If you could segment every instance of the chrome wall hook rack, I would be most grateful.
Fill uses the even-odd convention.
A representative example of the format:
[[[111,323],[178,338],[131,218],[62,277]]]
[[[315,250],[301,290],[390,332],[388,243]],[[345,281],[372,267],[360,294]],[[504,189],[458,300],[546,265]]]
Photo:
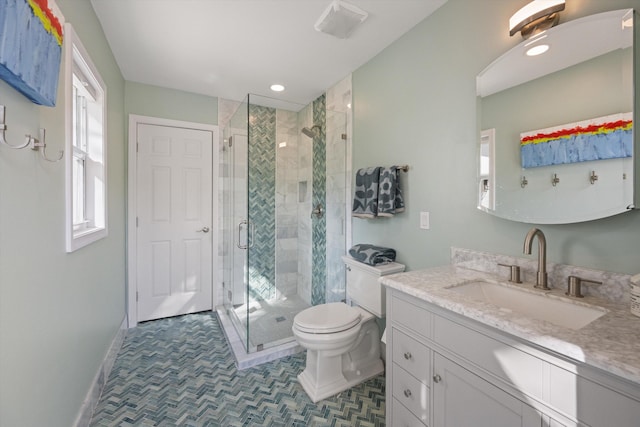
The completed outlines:
[[[6,109],[4,105],[0,105],[0,143],[3,145],[12,149],[21,149],[25,148],[30,145],[31,140],[29,136],[26,136],[26,140],[25,143],[21,144],[14,145],[7,142],[5,134],[7,127],[5,123],[5,111]]]
[[[49,162],[55,163],[59,161],[63,158],[64,152],[63,150],[59,150],[57,158],[53,159],[48,158],[46,151],[46,131],[44,128],[40,128],[39,133],[39,140],[29,135],[28,136],[30,143],[30,148],[35,151],[39,151],[43,159]]]
[[[7,142],[5,132],[7,127],[5,121],[5,112],[6,108],[4,105],[0,105],[0,144],[13,149],[22,149],[28,147],[35,151],[40,151],[42,158],[49,162],[57,162],[61,160],[64,154],[64,151],[59,151],[58,158],[54,159],[47,158],[46,148],[45,129],[40,127],[39,134],[39,138],[36,138],[31,135],[25,135],[26,139],[24,143],[15,145]]]
[[[590,182],[593,186],[598,179],[598,175],[596,175],[595,171],[591,171],[591,173],[589,179]]]
[[[521,176],[520,184],[521,188],[525,188],[528,184],[528,181],[525,176]]]
[[[554,173],[551,180],[552,186],[556,187],[555,186],[560,182],[560,180],[556,173]]]

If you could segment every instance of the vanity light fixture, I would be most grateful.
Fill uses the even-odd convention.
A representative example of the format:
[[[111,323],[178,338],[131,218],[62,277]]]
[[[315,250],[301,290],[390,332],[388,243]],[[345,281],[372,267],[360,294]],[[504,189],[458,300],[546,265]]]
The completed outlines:
[[[279,84],[272,84],[270,87],[271,90],[275,92],[281,92],[285,90],[285,88],[283,85]]]
[[[523,38],[527,39],[531,36],[552,27],[558,23],[559,19],[558,11],[559,12],[565,9],[565,0],[534,0],[523,7],[512,16],[509,21],[510,37],[520,31]]]
[[[523,45],[526,49],[525,54],[528,56],[536,56],[544,53],[548,51],[551,45],[541,42],[548,37],[545,31],[534,36],[532,36],[530,40]]]
[[[548,51],[549,49],[549,45],[545,44],[542,44],[531,47],[526,52],[527,57],[528,56],[536,56],[544,53]]]

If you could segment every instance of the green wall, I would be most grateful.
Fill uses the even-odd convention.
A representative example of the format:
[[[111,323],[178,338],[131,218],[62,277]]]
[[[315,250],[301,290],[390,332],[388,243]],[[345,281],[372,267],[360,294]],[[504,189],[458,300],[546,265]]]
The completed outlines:
[[[125,195],[124,82],[89,1],[56,0],[67,22],[71,22],[107,85],[108,204],[109,236],[69,255],[65,251],[64,216],[65,212],[64,163],[46,163],[32,150],[12,150],[0,146],[0,426],[68,427],[73,424],[92,381],[125,315]],[[7,138],[14,144],[21,142],[27,133],[36,134],[39,127],[45,127],[51,154],[64,147],[64,84],[60,83],[56,108],[41,107],[34,104],[0,80],[0,103],[7,106]]]
[[[445,5],[353,74],[354,112],[354,169],[379,164],[410,164],[410,169],[403,179],[407,211],[391,219],[353,220],[353,243],[374,243],[397,248],[399,261],[405,263],[410,270],[448,264],[451,246],[525,257],[522,253],[524,237],[531,224],[517,223],[493,217],[476,209],[476,146],[477,140],[475,78],[489,63],[521,41],[520,36],[508,37],[508,18],[529,0],[449,0]],[[547,237],[549,261],[631,274],[639,272],[638,262],[640,250],[640,212],[634,211],[606,219],[570,225],[540,225]],[[598,12],[627,8],[640,9],[640,0],[582,0],[568,2],[560,20],[567,21]],[[419,211],[430,211],[431,230],[419,230]]]
[[[126,81],[125,86],[125,114],[133,114],[205,124],[218,125],[218,98],[150,85]]]

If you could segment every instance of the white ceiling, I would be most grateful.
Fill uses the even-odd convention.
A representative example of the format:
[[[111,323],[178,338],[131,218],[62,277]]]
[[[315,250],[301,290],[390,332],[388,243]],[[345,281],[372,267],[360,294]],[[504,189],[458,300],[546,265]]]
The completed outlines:
[[[315,22],[330,4],[332,0],[91,0],[117,62],[126,80],[240,101],[249,93],[268,96],[302,104],[307,104],[373,57],[441,6],[447,0],[348,0],[354,5],[369,13],[368,19],[347,39],[339,39],[314,30]],[[279,94],[270,91],[269,86],[274,83],[284,84],[287,89]]]

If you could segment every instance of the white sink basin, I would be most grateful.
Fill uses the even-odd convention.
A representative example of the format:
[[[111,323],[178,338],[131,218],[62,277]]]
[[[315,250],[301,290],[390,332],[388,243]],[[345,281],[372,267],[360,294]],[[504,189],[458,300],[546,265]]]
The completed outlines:
[[[492,304],[503,309],[507,309],[525,316],[575,330],[582,328],[605,314],[607,310],[603,308],[583,305],[568,300],[553,298],[535,291],[530,292],[516,288],[486,281],[474,281],[456,285],[447,288],[475,300]]]

